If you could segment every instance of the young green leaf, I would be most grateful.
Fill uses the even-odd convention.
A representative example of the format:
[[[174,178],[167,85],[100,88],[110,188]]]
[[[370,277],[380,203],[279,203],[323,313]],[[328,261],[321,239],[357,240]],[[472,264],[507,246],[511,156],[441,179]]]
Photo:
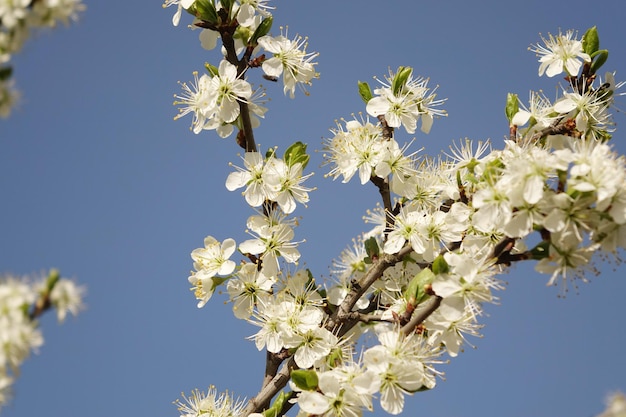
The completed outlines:
[[[505,114],[510,125],[515,114],[519,111],[519,102],[517,94],[509,93],[508,92],[506,101]]]
[[[398,96],[401,92],[403,88],[404,88],[409,77],[412,73],[413,69],[410,67],[406,67],[400,66],[392,81],[392,90],[394,95]]]
[[[306,154],[307,145],[303,143],[298,141],[293,144],[285,151],[283,159],[284,159],[286,164],[291,167],[297,163],[301,163],[302,167],[305,168],[308,163],[309,159],[309,155]]]
[[[599,50],[594,53],[593,59],[591,67],[591,74],[595,74],[601,66],[605,63],[608,58],[608,50]]]
[[[306,391],[312,391],[317,389],[318,385],[318,378],[316,372],[313,370],[307,370],[300,369],[291,371],[291,379],[296,385],[299,388]]]
[[[365,103],[367,103],[371,100],[373,96],[369,84],[366,82],[358,81],[358,86],[359,94],[362,99]]]
[[[587,30],[583,36],[582,43],[584,52],[590,55],[594,54],[599,48],[599,38],[596,25]]]

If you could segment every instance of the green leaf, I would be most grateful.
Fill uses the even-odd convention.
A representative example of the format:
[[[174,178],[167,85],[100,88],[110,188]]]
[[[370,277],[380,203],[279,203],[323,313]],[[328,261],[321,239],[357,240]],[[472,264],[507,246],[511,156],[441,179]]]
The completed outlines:
[[[591,67],[591,74],[595,74],[601,66],[605,63],[608,58],[608,50],[599,50],[594,53],[592,59],[593,59]]]
[[[213,24],[218,24],[218,19],[214,2],[213,0],[195,0],[193,7],[195,11],[194,15],[201,20],[209,22]],[[189,11],[191,12],[191,7]]]
[[[379,256],[380,250],[378,243],[374,237],[371,237],[365,241],[364,244],[366,252],[369,258],[372,259]]]
[[[365,103],[367,103],[372,99],[373,95],[370,87],[368,83],[366,82],[358,81],[358,88],[359,94],[362,99]]]
[[[593,54],[599,49],[599,38],[596,25],[587,30],[583,36],[582,43],[584,52],[591,56]]]
[[[439,255],[433,262],[432,269],[434,274],[437,275],[441,274],[445,274],[449,272],[449,266],[443,256],[444,255]]]
[[[262,21],[256,29],[249,42],[252,45],[256,45],[259,38],[268,34],[271,29],[273,22],[273,18],[274,17],[270,16],[262,20]]]
[[[318,385],[318,378],[316,372],[313,370],[307,370],[300,369],[291,371],[291,379],[296,385],[299,388],[306,391],[312,391],[317,389]]]
[[[509,93],[508,92],[506,101],[505,114],[510,125],[515,114],[519,111],[519,102],[517,94]]]
[[[293,144],[285,151],[284,155],[284,159],[286,164],[291,167],[297,163],[301,163],[303,170],[309,162],[309,156],[306,152],[307,145],[303,143],[298,141]]]
[[[392,90],[394,95],[397,96],[401,93],[402,89],[404,88],[409,77],[412,73],[413,69],[410,67],[406,67],[400,66],[392,81]]]

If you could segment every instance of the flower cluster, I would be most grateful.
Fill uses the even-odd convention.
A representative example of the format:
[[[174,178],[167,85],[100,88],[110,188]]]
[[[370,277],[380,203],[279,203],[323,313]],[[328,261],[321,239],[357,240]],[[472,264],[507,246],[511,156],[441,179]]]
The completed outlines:
[[[85,5],[79,0],[14,0],[14,1],[0,1],[0,117],[7,117],[19,96],[18,92],[14,88],[10,78],[12,70],[8,64],[12,56],[19,51],[34,29],[44,27],[54,27],[60,22],[66,24],[77,19],[79,13],[85,9]]]
[[[0,406],[6,404],[9,398],[9,391],[23,361],[33,352],[43,345],[43,335],[37,324],[36,318],[47,308],[55,308],[59,323],[64,321],[69,311],[75,316],[82,307],[82,299],[83,289],[70,280],[60,278],[57,271],[52,271],[48,277],[32,283],[26,278],[18,278],[11,275],[0,276],[0,347]]]
[[[439,158],[430,158],[409,150],[412,140],[402,146],[395,135],[400,127],[412,135],[420,123],[422,132],[429,133],[435,118],[447,115],[425,77],[413,77],[413,68],[401,66],[372,91],[367,83],[358,83],[368,117],[339,122],[325,143],[325,164],[330,167],[327,176],[347,182],[357,175],[361,184],[371,182],[381,195],[382,203],[365,217],[375,227],[360,236],[333,262],[330,279],[323,283],[311,270],[298,268],[301,254],[294,230],[299,221],[289,217],[299,205],[308,203],[310,189],[303,185],[308,158],[305,145],[297,141],[279,157],[275,148],[261,155],[253,140],[251,116],[258,116],[250,85],[244,79],[252,68],[261,67],[270,80],[283,76],[284,92],[293,95],[296,85],[307,84],[315,74],[305,39],[268,36],[271,16],[265,2],[207,1],[168,1],[198,17],[204,47],[216,47],[216,40],[237,25],[235,40],[224,39],[220,68],[208,67],[209,74],[196,77],[194,87],[183,86],[181,115],[192,113],[194,131],[216,129],[221,136],[238,127],[237,143],[245,149],[242,165],[225,180],[228,191],[241,190],[246,203],[257,211],[247,219],[246,232],[253,237],[240,243],[206,237],[205,247],[192,251],[195,271],[189,278],[201,308],[224,283],[235,316],[259,328],[250,338],[258,350],[267,350],[266,374],[261,392],[244,406],[231,402],[223,408],[212,387],[207,395],[195,392],[180,409],[183,415],[282,415],[297,402],[301,416],[358,417],[377,403],[392,416],[402,412],[406,395],[435,388],[443,355],[456,358],[479,332],[485,304],[497,301],[495,291],[503,288],[498,278],[514,261],[535,260],[537,271],[549,274],[548,284],[568,285],[591,267],[593,253],[615,254],[626,247],[626,159],[613,151],[608,142],[614,129],[610,113],[618,87],[611,72],[602,79],[594,75],[606,59],[594,27],[580,41],[571,32],[545,41],[546,46],[533,49],[541,55],[539,72],[552,76],[565,70],[569,84],[553,104],[540,93],[531,93],[528,108],[512,93],[505,108],[511,131],[502,149],[495,149],[487,142],[463,141]],[[243,257],[238,264],[229,259],[237,250]],[[253,56],[258,47],[273,55]],[[292,392],[279,392],[288,385]]]
[[[367,103],[366,109],[368,114],[375,117],[384,116],[389,127],[398,127],[403,126],[407,132],[411,134],[415,132],[418,120],[421,120],[421,131],[429,134],[434,117],[447,116],[446,111],[437,108],[446,100],[437,100],[435,92],[436,88],[431,92],[427,86],[429,80],[421,77],[412,79],[412,67],[400,67],[396,73],[391,72],[385,77],[386,81],[379,81],[383,85],[373,91],[377,96],[370,99]]]
[[[219,136],[224,138],[231,135],[235,126],[241,131],[245,130],[247,121],[239,116],[243,105],[246,109],[246,117],[250,117],[250,128],[256,128],[267,110],[261,101],[265,94],[260,88],[254,89],[244,76],[254,69],[260,67],[266,80],[277,81],[282,77],[284,93],[294,98],[297,86],[306,92],[305,88],[317,75],[314,60],[318,54],[307,52],[307,39],[297,35],[290,40],[286,31],[275,37],[269,34],[273,19],[266,1],[235,1],[224,3],[205,1],[198,5],[192,0],[166,0],[163,7],[178,6],[172,22],[178,26],[183,9],[197,17],[195,25],[201,28],[200,39],[202,47],[208,50],[215,48],[219,39],[228,31],[233,53],[228,54],[223,47],[224,56],[218,68],[207,64],[208,73],[200,76],[194,72],[194,83],[181,83],[183,94],[175,96],[175,105],[181,106],[176,119],[192,113],[192,131],[197,134],[204,130],[216,130]],[[234,24],[237,28],[233,39],[229,31]]]

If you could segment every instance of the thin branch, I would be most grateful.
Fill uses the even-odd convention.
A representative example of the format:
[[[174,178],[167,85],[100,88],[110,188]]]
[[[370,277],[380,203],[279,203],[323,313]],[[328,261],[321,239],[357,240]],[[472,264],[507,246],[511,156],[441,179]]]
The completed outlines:
[[[370,180],[378,189],[381,196],[383,202],[386,220],[385,233],[386,234],[390,231],[393,226],[395,221],[393,215],[393,209],[391,199],[389,184],[387,180],[383,178],[375,176],[371,176]]]
[[[285,387],[289,380],[291,371],[299,368],[295,363],[293,356],[280,370],[272,380],[262,388],[260,392],[253,398],[249,400],[244,410],[242,411],[241,415],[246,416],[253,413],[262,411],[265,404],[269,403],[276,394]]]
[[[442,297],[438,296],[433,296],[424,304],[423,308],[418,313],[414,315],[408,323],[402,327],[401,331],[406,335],[411,333],[427,318],[439,307],[442,301]]]
[[[384,254],[376,260],[365,274],[357,283],[357,285],[353,285],[349,293],[326,323],[325,328],[331,331],[335,331],[339,328],[338,335],[340,337],[352,328],[357,322],[348,323],[351,311],[361,297],[374,282],[381,277],[386,269],[401,261],[404,257],[412,252],[411,246],[407,245],[394,255]]]

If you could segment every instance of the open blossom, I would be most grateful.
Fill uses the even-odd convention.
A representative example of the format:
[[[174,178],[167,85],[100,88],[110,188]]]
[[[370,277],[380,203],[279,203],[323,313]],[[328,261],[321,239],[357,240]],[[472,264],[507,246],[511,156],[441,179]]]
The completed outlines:
[[[268,191],[267,198],[273,201],[276,201],[285,214],[290,214],[296,209],[296,201],[305,205],[309,200],[308,192],[313,190],[301,184],[313,174],[302,175],[303,166],[299,162],[292,165],[287,164],[283,159],[273,157],[269,159],[262,175]]]
[[[343,176],[342,182],[346,183],[358,172],[361,184],[367,183],[384,156],[385,149],[380,128],[367,121],[352,120],[345,122],[345,129],[339,124],[337,130],[331,130],[335,136],[327,140],[326,150],[330,153],[325,155],[327,163],[334,165],[329,174],[334,179]]]
[[[539,57],[540,66],[538,72],[541,77],[545,72],[548,77],[553,77],[565,71],[568,75],[573,76],[577,75],[582,65],[582,61],[591,62],[590,56],[583,51],[583,46],[582,41],[573,38],[574,34],[573,30],[568,30],[565,34],[559,33],[556,37],[551,34],[548,35],[548,39],[542,37],[545,46],[537,44],[529,49],[536,53]]]
[[[85,289],[68,279],[60,279],[55,285],[50,294],[50,300],[57,310],[57,319],[60,323],[64,321],[68,312],[75,316],[84,307],[82,300]]]
[[[227,392],[218,394],[215,387],[211,385],[206,394],[196,389],[188,396],[183,395],[183,401],[179,400],[175,402],[181,417],[197,417],[203,415],[214,417],[230,417],[242,415],[243,410],[245,406],[245,402],[235,398]]]
[[[182,13],[182,9],[187,9],[193,4],[195,0],[165,0],[165,2],[163,5],[164,8],[174,5],[178,8],[177,9],[172,19],[173,26],[178,26]]]
[[[245,101],[251,97],[252,91],[250,84],[246,81],[238,77],[237,70],[235,66],[224,59],[220,63],[218,70],[218,74],[214,76],[208,86],[208,97],[214,112],[214,116],[210,119],[218,120],[225,123],[232,123],[239,115],[239,101]]]
[[[229,259],[236,249],[236,242],[232,239],[228,238],[221,243],[211,236],[207,236],[204,241],[205,248],[196,248],[191,254],[196,271],[189,276],[188,281],[192,284],[198,304],[199,308],[203,307],[211,297],[218,283],[214,278],[216,274],[223,275],[228,275],[232,273],[236,266],[235,262]]]
[[[267,35],[259,38],[258,43],[265,50],[273,54],[273,57],[265,60],[261,66],[265,74],[271,77],[278,77],[283,75],[284,93],[289,92],[291,99],[294,95],[296,85],[310,84],[311,80],[317,76],[314,66],[316,63],[312,61],[319,55],[316,53],[306,53],[307,39],[297,35],[292,41],[283,35],[275,37]]]
[[[253,207],[258,207],[267,199],[268,192],[264,177],[265,162],[263,156],[258,152],[246,152],[244,156],[244,168],[234,167],[238,170],[228,175],[226,182],[226,187],[229,191],[233,191],[243,187],[247,187],[243,193],[247,203]]]
[[[233,309],[235,316],[240,319],[245,319],[249,318],[255,305],[258,301],[262,302],[269,296],[272,286],[277,280],[273,277],[268,277],[259,271],[255,264],[248,263],[243,265],[236,275],[228,281],[227,288],[230,297],[233,302]]]
[[[268,225],[267,217],[263,216],[251,216],[247,221],[248,228],[258,237],[242,242],[239,246],[240,251],[245,254],[259,255],[262,262],[262,271],[267,276],[275,276],[279,271],[278,257],[282,257],[287,263],[296,263],[300,257],[299,251],[297,250],[298,242],[292,242],[294,235],[293,229],[288,224],[280,223],[272,225]]]
[[[522,109],[517,112],[513,117],[512,124],[519,126],[522,126],[529,122],[537,129],[541,129],[550,125],[556,118],[552,114],[554,111],[552,104],[541,92],[530,91],[529,107],[527,109],[524,104],[520,102]]]
[[[395,91],[391,88],[395,74],[390,73],[385,82],[380,83],[384,86],[373,90],[377,96],[368,101],[366,108],[367,113],[371,116],[376,117],[383,115],[389,127],[396,127],[403,126],[410,135],[416,131],[417,121],[421,119],[421,131],[428,134],[432,126],[434,117],[447,116],[446,111],[437,108],[446,100],[437,100],[433,89],[429,94],[428,79],[420,77],[413,79],[411,74],[399,91]]]
[[[194,81],[189,84],[185,83],[180,83],[182,90],[182,95],[175,95],[174,105],[185,105],[179,109],[179,114],[174,119],[176,120],[191,113],[193,116],[191,129],[197,134],[203,129],[207,121],[207,112],[210,108],[210,103],[208,94],[208,85],[211,79],[206,73],[199,77],[197,72],[193,72]]]

